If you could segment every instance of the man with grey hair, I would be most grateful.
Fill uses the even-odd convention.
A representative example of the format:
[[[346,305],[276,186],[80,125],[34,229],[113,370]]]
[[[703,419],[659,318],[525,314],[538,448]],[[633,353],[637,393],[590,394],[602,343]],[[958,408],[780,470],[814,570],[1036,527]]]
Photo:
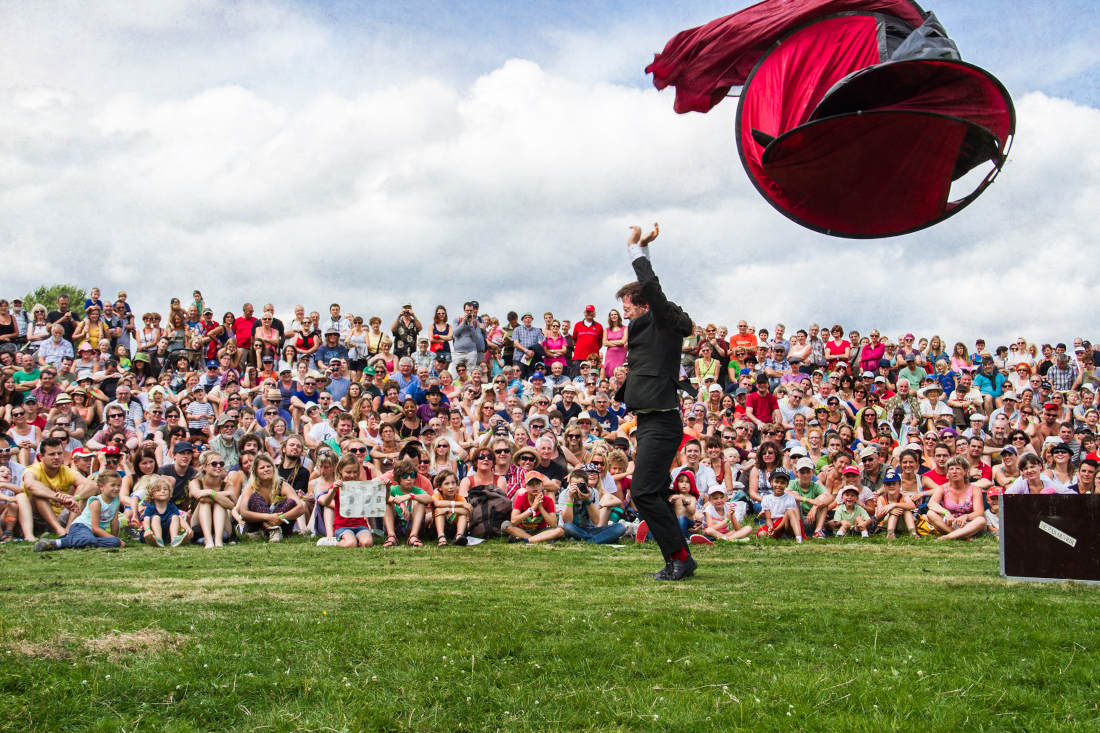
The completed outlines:
[[[414,360],[410,357],[406,356],[400,358],[398,362],[398,371],[391,377],[397,384],[400,390],[399,399],[403,400],[412,393],[420,388],[420,382],[418,378],[414,373]]]
[[[545,475],[555,487],[555,490],[560,490],[568,474],[568,469],[565,463],[561,458],[555,438],[548,433],[544,433],[535,442],[535,449],[537,456],[536,464],[532,469]]]

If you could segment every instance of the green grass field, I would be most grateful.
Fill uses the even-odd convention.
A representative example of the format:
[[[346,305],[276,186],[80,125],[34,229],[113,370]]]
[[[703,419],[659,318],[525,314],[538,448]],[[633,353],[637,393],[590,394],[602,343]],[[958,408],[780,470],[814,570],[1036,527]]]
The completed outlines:
[[[33,554],[27,545],[2,547],[2,726],[20,730],[700,730],[801,728],[823,730],[1100,729],[1100,588],[1071,584],[1010,583],[999,579],[997,545],[990,539],[963,544],[849,539],[795,545],[770,541],[699,549],[698,577],[682,583],[657,583],[642,576],[659,565],[654,546],[596,547],[564,542],[544,547],[491,543],[474,548],[342,550],[290,540],[279,545],[255,543],[220,550],[135,548]]]

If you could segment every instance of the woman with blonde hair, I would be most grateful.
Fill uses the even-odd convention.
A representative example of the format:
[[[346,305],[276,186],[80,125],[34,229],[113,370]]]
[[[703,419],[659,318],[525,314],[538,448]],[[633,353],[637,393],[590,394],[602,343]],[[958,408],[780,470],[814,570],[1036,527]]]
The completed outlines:
[[[237,509],[245,521],[247,535],[255,539],[263,539],[266,534],[268,542],[278,542],[293,530],[294,522],[305,510],[305,505],[290,485],[279,477],[273,459],[264,454],[258,454],[254,458],[249,478],[237,503]]]
[[[986,528],[983,499],[981,490],[969,480],[970,463],[963,456],[954,456],[947,460],[945,469],[947,478],[946,484],[934,489],[929,499],[926,517],[941,535],[938,539],[965,539],[976,535]]]
[[[226,462],[224,457],[212,450],[202,453],[199,459],[200,475],[189,483],[189,492],[193,503],[192,528],[198,527],[196,534],[201,534],[206,549],[224,546],[227,526],[231,526],[230,513],[237,503],[236,491],[226,483]]]

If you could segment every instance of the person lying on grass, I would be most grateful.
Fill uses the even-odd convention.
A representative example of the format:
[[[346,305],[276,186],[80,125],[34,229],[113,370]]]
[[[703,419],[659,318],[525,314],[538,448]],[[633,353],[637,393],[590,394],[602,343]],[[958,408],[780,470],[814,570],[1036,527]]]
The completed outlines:
[[[803,541],[801,517],[795,495],[785,492],[790,480],[789,474],[783,469],[778,469],[772,472],[770,480],[772,493],[762,496],[762,511],[765,521],[764,525],[757,531],[757,536],[766,536],[778,539],[787,536],[793,537],[799,544]]]
[[[393,469],[386,514],[384,518],[384,525],[387,537],[383,547],[395,547],[399,535],[407,535],[407,545],[420,548],[423,544],[419,537],[423,524],[426,507],[432,503],[431,494],[416,485],[418,476],[416,462],[408,457],[397,462]]]
[[[435,527],[438,538],[437,542],[441,546],[447,545],[447,536],[452,537],[454,544],[461,546],[467,544],[466,531],[472,506],[459,492],[459,484],[456,474],[447,468],[437,474],[434,479],[435,492],[432,497]]]
[[[870,517],[865,508],[858,503],[859,486],[854,485],[845,485],[841,492],[841,503],[836,507],[832,520],[827,524],[837,537],[841,537],[854,529],[860,531],[862,537],[869,537],[869,530],[871,523]]]
[[[747,541],[754,528],[750,525],[740,526],[733,509],[727,504],[727,498],[724,485],[720,484],[711,487],[708,497],[708,501],[703,511],[705,525],[703,533],[706,537],[731,541]]]
[[[918,537],[914,515],[915,506],[909,497],[901,491],[901,476],[892,469],[888,469],[883,479],[883,491],[876,499],[875,519],[879,527],[885,527],[887,540],[896,538],[896,531],[899,521],[903,522],[911,536]]]
[[[191,528],[182,521],[183,517],[179,509],[171,500],[173,486],[167,477],[156,474],[151,474],[142,477],[135,486],[135,494],[146,496],[142,518],[142,538],[145,543],[154,546],[163,547],[168,543],[176,547],[191,536]]]
[[[55,540],[38,540],[33,548],[35,552],[88,547],[120,548],[126,544],[116,536],[119,531],[118,510],[122,479],[117,472],[100,472],[97,478],[96,483],[99,493],[89,498],[79,516],[71,523],[65,536]]]
[[[558,525],[558,520],[553,499],[545,493],[546,488],[553,486],[549,479],[540,473],[532,471],[525,476],[525,490],[518,492],[515,497],[510,519],[502,523],[501,530],[516,541],[533,543],[551,541],[565,536],[564,529]]]
[[[335,538],[341,547],[370,547],[374,543],[368,517],[345,517],[340,510],[340,491],[346,481],[348,482],[360,480],[361,469],[360,458],[353,454],[347,454],[340,458],[336,466],[336,480],[331,484],[331,489],[322,493],[317,500],[319,506],[324,507],[326,514],[330,509],[333,513],[332,524]]]

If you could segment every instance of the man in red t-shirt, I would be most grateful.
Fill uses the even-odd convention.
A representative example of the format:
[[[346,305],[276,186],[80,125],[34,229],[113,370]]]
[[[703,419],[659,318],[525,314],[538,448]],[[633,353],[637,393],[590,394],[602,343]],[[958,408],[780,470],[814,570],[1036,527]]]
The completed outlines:
[[[574,342],[574,349],[570,366],[572,375],[576,376],[579,371],[579,364],[588,359],[592,353],[599,354],[603,344],[604,330],[603,326],[595,320],[595,305],[586,305],[584,319],[575,324],[572,331],[572,335]]]
[[[242,315],[236,318],[233,323],[234,334],[238,348],[243,351],[242,359],[255,367],[252,351],[252,342],[254,329],[259,320],[253,316],[254,310],[252,303],[244,303],[242,307]]]
[[[766,374],[761,374],[756,377],[756,390],[747,396],[746,405],[746,416],[758,426],[762,428],[765,424],[782,422],[777,398],[769,391],[769,380]]]

